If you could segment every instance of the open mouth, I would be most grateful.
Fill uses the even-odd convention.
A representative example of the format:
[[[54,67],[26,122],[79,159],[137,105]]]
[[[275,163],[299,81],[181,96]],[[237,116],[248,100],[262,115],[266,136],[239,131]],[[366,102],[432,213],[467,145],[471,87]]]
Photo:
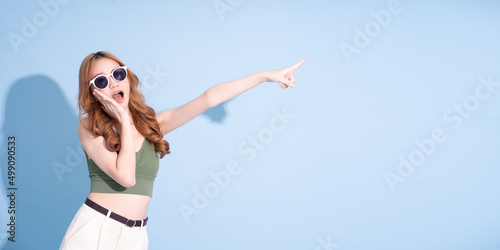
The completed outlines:
[[[113,99],[117,101],[119,101],[123,99],[124,95],[125,94],[121,91],[118,92],[117,92],[113,95]]]

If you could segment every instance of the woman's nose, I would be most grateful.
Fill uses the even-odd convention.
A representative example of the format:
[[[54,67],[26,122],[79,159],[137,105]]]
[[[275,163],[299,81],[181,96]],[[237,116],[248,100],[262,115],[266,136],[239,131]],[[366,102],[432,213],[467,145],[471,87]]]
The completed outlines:
[[[110,88],[113,88],[118,85],[118,83],[114,78],[110,76],[111,77],[108,77]]]

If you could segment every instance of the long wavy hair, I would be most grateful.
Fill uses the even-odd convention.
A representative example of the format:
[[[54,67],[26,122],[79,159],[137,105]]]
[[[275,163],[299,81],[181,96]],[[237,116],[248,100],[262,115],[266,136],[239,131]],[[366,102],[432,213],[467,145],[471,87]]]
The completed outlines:
[[[82,125],[96,136],[103,136],[108,150],[115,152],[120,150],[120,140],[113,130],[113,119],[101,107],[101,105],[94,95],[90,93],[91,88],[89,87],[90,75],[94,65],[100,58],[108,58],[117,62],[121,66],[126,65],[112,54],[104,51],[98,51],[87,56],[83,61],[80,67],[79,74],[79,93],[78,97],[79,111],[79,117],[80,121],[84,115],[87,114],[88,122]],[[128,107],[132,115],[132,119],[136,128],[148,141],[153,143],[156,151],[162,159],[166,154],[170,154],[168,141],[162,139],[160,125],[156,119],[154,109],[145,104],[144,96],[138,89],[139,79],[129,68],[127,73],[130,84],[130,95]]]

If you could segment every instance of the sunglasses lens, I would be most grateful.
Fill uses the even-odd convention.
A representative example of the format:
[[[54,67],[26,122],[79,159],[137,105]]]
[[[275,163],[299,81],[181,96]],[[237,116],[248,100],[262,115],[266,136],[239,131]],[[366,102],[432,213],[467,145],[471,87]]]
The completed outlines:
[[[123,81],[127,77],[127,73],[126,69],[122,68],[120,68],[116,69],[113,73],[113,78],[118,81]]]
[[[108,84],[108,80],[107,77],[103,76],[98,76],[100,77],[97,77],[94,81],[95,86],[100,89],[102,89],[106,88]]]

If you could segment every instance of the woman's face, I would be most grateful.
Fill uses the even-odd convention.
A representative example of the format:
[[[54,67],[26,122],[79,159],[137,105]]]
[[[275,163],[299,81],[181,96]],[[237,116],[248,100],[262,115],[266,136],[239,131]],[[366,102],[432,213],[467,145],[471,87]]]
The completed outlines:
[[[101,93],[114,100],[125,109],[127,108],[129,102],[129,98],[130,86],[128,75],[126,79],[122,81],[116,81],[112,76],[108,76],[108,87],[102,90],[98,89]],[[107,75],[120,66],[117,62],[111,59],[107,58],[101,58],[95,62],[91,71],[91,79],[93,79],[97,76],[103,74]],[[91,91],[95,90],[95,85],[91,84]]]

